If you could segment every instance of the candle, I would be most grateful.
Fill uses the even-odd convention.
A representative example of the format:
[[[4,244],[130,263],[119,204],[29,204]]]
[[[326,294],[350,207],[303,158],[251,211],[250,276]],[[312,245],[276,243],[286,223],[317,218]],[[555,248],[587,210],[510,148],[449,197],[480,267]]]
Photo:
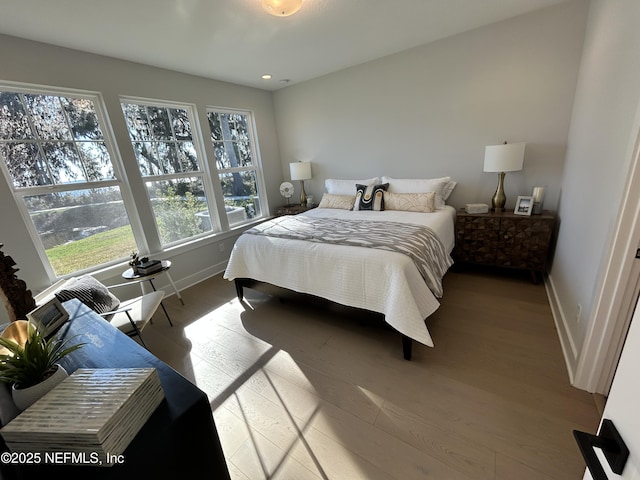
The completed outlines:
[[[533,188],[533,192],[532,194],[534,203],[542,203],[544,199],[545,187],[543,186],[538,186]]]

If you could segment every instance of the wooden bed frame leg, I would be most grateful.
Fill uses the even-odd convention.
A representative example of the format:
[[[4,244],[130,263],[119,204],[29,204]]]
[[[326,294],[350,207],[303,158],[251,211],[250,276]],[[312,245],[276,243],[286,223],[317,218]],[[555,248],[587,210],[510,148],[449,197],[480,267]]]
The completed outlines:
[[[243,290],[244,283],[242,279],[236,279],[234,280],[236,291],[237,297],[240,302],[242,302],[244,297]]]
[[[406,335],[402,335],[402,339],[403,355],[405,360],[411,360],[412,354],[412,339]]]

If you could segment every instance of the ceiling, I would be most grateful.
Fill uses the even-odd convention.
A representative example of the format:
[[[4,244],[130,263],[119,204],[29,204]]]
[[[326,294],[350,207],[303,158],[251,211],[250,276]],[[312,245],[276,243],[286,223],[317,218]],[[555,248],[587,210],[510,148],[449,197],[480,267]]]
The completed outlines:
[[[304,0],[300,12],[288,17],[275,17],[265,13],[258,0],[0,0],[0,33],[90,52],[267,90],[272,90],[317,77],[458,33],[566,1],[562,0]],[[261,75],[272,74],[271,80],[262,80]]]

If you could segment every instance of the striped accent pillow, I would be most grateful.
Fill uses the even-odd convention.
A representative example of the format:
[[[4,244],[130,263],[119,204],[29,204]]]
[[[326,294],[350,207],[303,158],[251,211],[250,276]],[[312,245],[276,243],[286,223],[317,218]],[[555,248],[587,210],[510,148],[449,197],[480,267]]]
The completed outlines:
[[[388,189],[389,183],[373,185],[368,185],[356,184],[356,196],[353,210],[384,211],[384,192]]]
[[[65,284],[63,288],[55,293],[56,298],[62,302],[76,298],[93,310],[98,313],[107,313],[117,308],[120,303],[119,299],[109,292],[106,286],[91,276],[86,275],[76,279],[75,281]]]

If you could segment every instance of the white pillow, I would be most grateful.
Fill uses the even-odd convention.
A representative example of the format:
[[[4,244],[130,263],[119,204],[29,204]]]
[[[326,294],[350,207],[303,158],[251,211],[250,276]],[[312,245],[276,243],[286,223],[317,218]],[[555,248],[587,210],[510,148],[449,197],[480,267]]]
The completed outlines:
[[[443,198],[445,202],[449,197],[457,184],[457,182],[455,181],[449,181],[445,186],[443,189],[442,194]]]
[[[325,179],[325,187],[328,193],[334,195],[356,195],[356,184],[371,185],[380,183],[380,179],[377,177],[368,179],[358,180]]]
[[[452,187],[447,191],[447,187],[451,181],[451,177],[444,177],[429,179],[395,179],[390,177],[382,176],[382,183],[389,183],[389,187],[387,191],[391,193],[427,193],[432,191],[436,193],[435,204],[435,208],[442,208],[445,204],[445,198],[451,193]]]

